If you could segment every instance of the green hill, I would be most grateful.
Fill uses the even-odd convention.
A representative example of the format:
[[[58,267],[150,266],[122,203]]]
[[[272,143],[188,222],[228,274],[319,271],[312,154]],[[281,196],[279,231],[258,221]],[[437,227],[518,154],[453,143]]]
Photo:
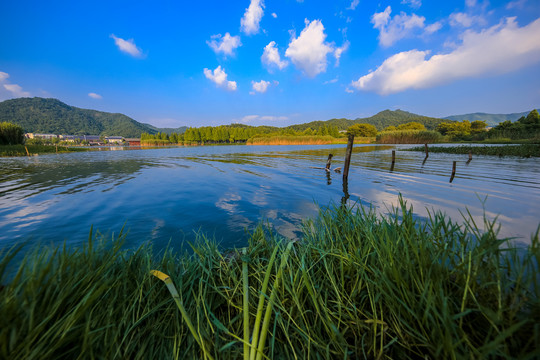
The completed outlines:
[[[381,130],[388,126],[395,126],[413,121],[423,124],[427,129],[431,130],[435,129],[438,124],[447,120],[419,115],[400,110],[385,110],[367,118],[358,118],[354,120],[346,119],[333,119],[325,121],[317,121],[296,125],[288,126],[297,131],[302,131],[308,128],[317,129],[323,125],[336,127],[340,130],[345,130],[352,125],[358,123],[365,123],[373,125],[379,130]]]
[[[509,120],[513,122],[524,116],[526,117],[530,111],[520,113],[502,114],[477,113],[473,113],[460,115],[454,115],[443,118],[446,119],[456,121],[460,121],[467,120],[471,121],[482,120],[487,122],[488,126],[495,126],[502,122]]]
[[[26,132],[78,135],[100,135],[109,136],[140,137],[141,133],[145,132],[153,134],[159,132],[155,128],[138,122],[123,114],[102,112],[94,110],[82,109],[68,105],[56,99],[35,98],[19,98],[0,102],[0,122],[5,121],[21,125]]]

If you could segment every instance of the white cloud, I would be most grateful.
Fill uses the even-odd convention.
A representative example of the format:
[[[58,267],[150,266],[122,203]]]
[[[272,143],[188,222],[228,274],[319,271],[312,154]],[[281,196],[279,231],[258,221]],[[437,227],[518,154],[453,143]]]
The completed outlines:
[[[0,83],[4,83],[2,85],[4,89],[10,92],[13,96],[18,97],[29,97],[31,96],[30,92],[24,91],[20,85],[7,83],[6,80],[10,77],[8,73],[2,72],[0,70]]]
[[[442,22],[438,21],[425,27],[424,32],[429,35],[430,34],[432,34],[436,32],[442,28]]]
[[[234,50],[242,45],[239,36],[232,36],[227,32],[222,38],[222,34],[213,35],[211,41],[206,41],[209,46],[216,54],[220,53],[231,56],[234,55]]]
[[[335,78],[324,82],[323,84],[332,84],[337,82],[338,80],[338,78]]]
[[[4,84],[3,87],[17,97],[29,97],[31,96],[30,92],[24,91],[23,91],[22,87],[16,84]]]
[[[247,8],[241,21],[241,29],[244,33],[248,35],[255,34],[259,32],[259,24],[261,20],[263,15],[264,1],[262,0],[251,0],[249,7]]]
[[[466,0],[465,2],[467,7],[474,7],[476,5],[477,1],[478,0]]]
[[[109,36],[114,39],[116,45],[119,49],[119,50],[128,54],[134,57],[142,58],[143,56],[141,49],[138,48],[134,42],[134,40],[132,39],[125,40],[121,38],[117,37],[113,34]]]
[[[225,88],[230,91],[235,91],[237,88],[237,83],[234,81],[228,81],[227,78],[228,76],[222,68],[219,66],[213,71],[206,68],[204,69],[204,73],[207,79],[212,81],[219,87]]]
[[[284,116],[270,116],[252,115],[248,115],[239,120],[243,123],[261,122],[265,122],[269,121],[273,122],[278,121],[284,121],[289,119],[288,117]]]
[[[463,33],[461,44],[454,50],[447,54],[436,54],[427,59],[428,51],[413,50],[396,54],[387,59],[374,71],[353,81],[351,85],[360,90],[373,91],[383,95],[400,92],[409,89],[429,88],[462,78],[473,77],[489,74],[498,74],[510,72],[535,63],[540,62],[540,18],[529,24],[520,28],[516,22],[516,18],[512,17],[492,27],[479,32],[468,30]]]
[[[281,60],[275,41],[271,41],[267,46],[265,46],[261,60],[263,64],[270,68],[275,67],[279,68],[281,70],[285,68],[289,63],[285,60]]]
[[[277,18],[277,14],[275,12],[270,15],[274,18]]]
[[[92,93],[88,93],[88,95],[90,98],[97,99],[102,99],[102,96],[96,93],[90,92]]]
[[[348,10],[355,10],[356,8],[359,4],[359,0],[353,0],[350,5],[347,9]]]
[[[261,93],[265,93],[270,85],[271,83],[267,81],[263,80],[262,80],[258,82],[252,81],[252,88],[254,92],[252,92],[253,95],[254,93],[255,92]]]
[[[343,45],[340,47],[335,49],[334,54],[336,61],[335,65],[336,67],[339,66],[340,58],[343,53],[344,52],[348,50],[350,44],[349,41],[345,41]]]
[[[411,7],[417,9],[421,7],[422,3],[422,1],[420,0],[402,0],[401,3],[402,4],[407,4]]]
[[[480,17],[467,14],[468,13],[456,12],[458,13],[453,13],[449,16],[450,24],[451,26],[455,26],[470,27],[476,22],[482,22]]]
[[[526,1],[527,0],[518,0],[514,1],[510,1],[506,6],[507,11],[508,10],[516,8],[521,9],[525,5]]]
[[[315,20],[310,22],[306,19],[306,26],[302,31],[298,38],[293,38],[289,44],[288,48],[285,53],[285,56],[289,57],[295,66],[303,71],[309,77],[314,77],[318,74],[326,71],[327,63],[327,54],[334,51],[331,45],[325,42],[326,35],[324,32],[324,26],[320,20]]]
[[[381,46],[388,47],[395,43],[395,42],[412,34],[415,28],[424,28],[425,17],[417,16],[416,14],[408,15],[403,12],[391,18],[391,8],[389,5],[383,12],[375,13],[372,17],[371,22],[374,26],[373,27],[379,30],[379,42]]]

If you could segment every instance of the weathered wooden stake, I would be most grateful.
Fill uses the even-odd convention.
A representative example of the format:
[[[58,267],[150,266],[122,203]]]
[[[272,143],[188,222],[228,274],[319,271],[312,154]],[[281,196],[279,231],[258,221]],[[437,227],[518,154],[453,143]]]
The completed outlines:
[[[354,140],[354,135],[349,133],[348,138],[348,142],[346,152],[345,161],[343,169],[343,181],[344,183],[348,181],[348,176],[350,164],[350,160],[351,158]]]
[[[25,149],[27,153],[27,156],[30,156],[30,154],[26,146],[25,145]]]
[[[451,177],[449,182],[452,183],[455,176],[456,170],[456,165],[457,161],[453,161],[453,165]]]
[[[394,170],[395,162],[395,150],[392,150],[392,161],[390,171],[392,172]]]
[[[325,168],[327,172],[330,172],[330,170],[333,154],[330,153],[327,160],[326,166]]]
[[[428,158],[429,154],[428,144],[426,142],[425,147],[425,154],[426,156],[424,157]]]

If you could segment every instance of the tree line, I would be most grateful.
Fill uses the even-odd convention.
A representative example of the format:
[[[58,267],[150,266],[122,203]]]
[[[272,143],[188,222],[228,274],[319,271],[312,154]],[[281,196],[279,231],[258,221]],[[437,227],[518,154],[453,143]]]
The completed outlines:
[[[22,127],[8,122],[0,122],[0,145],[16,145],[24,143],[24,131]]]

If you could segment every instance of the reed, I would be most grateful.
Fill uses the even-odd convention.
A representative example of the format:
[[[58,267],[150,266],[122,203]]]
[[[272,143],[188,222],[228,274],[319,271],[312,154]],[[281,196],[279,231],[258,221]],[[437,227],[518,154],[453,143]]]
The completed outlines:
[[[507,156],[532,157],[540,157],[540,145],[536,144],[522,144],[520,145],[488,146],[468,146],[464,145],[444,147],[430,147],[429,151],[435,153],[465,154],[469,154],[470,151],[474,155]],[[413,147],[415,148],[404,149],[402,150],[411,151],[424,151],[424,147]]]
[[[155,256],[148,244],[136,250],[125,250],[123,233],[111,239],[91,232],[87,243],[77,248],[40,246],[27,253],[17,267],[14,262],[21,247],[5,250],[0,258],[0,273],[4,278],[0,294],[0,358],[12,359],[105,358],[109,359],[196,358],[235,359],[250,356],[269,358],[400,358],[534,358],[540,345],[540,244],[538,231],[527,247],[515,247],[510,240],[497,238],[497,224],[487,221],[478,225],[467,212],[462,223],[453,222],[440,213],[430,213],[427,219],[420,220],[404,202],[384,217],[367,208],[328,207],[322,210],[318,218],[305,223],[303,238],[293,243],[260,226],[253,231],[246,249],[220,251],[217,245],[203,236],[192,247],[192,252],[178,254],[168,250]],[[150,274],[155,269],[169,275],[167,287]],[[173,286],[177,293],[167,291]]]
[[[335,138],[329,135],[322,136],[314,135],[312,136],[258,136],[248,139],[246,144],[249,145],[313,145],[336,144],[347,144],[347,138]]]
[[[423,130],[397,130],[393,131],[383,131],[377,134],[376,141],[377,143],[386,144],[418,144],[433,143],[442,142],[444,137],[437,131]]]
[[[55,145],[26,145],[27,148],[30,154],[36,154],[59,153],[76,152],[85,151],[89,151],[88,148],[60,146],[56,147]],[[0,145],[0,157],[17,156],[28,156],[24,145],[19,145]]]

